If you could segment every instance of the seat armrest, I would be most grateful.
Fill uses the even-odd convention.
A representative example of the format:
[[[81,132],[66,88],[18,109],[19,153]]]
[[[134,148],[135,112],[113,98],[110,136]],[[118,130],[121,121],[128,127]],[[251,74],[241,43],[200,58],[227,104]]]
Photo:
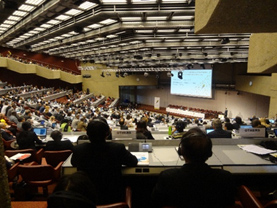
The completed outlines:
[[[120,203],[115,203],[104,205],[98,205],[95,207],[100,208],[129,208],[128,204],[124,202],[118,202]]]
[[[277,200],[273,200],[269,202],[263,207],[268,208],[276,208],[277,206]]]
[[[125,201],[129,207],[130,208],[131,208],[132,196],[132,192],[131,187],[127,186],[125,190],[126,194],[125,192]]]
[[[60,162],[54,169],[54,178],[55,180],[60,178],[61,174],[61,169],[63,162]]]
[[[41,162],[44,152],[43,148],[39,149],[36,153],[36,159],[37,163],[41,164]]]

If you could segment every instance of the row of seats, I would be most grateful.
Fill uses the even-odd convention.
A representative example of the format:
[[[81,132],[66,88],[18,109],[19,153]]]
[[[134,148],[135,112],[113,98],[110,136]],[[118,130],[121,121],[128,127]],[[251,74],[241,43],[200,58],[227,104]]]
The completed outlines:
[[[277,206],[277,200],[274,200],[264,205],[257,198],[251,190],[246,186],[243,185],[238,188],[238,199],[234,205],[228,208],[276,208]],[[128,188],[126,188],[126,198],[125,202],[111,204],[109,205],[100,205],[96,207],[99,208],[131,208],[131,190],[128,186]],[[39,208],[45,208],[47,207],[47,203],[46,201],[36,202],[18,202],[14,201],[10,204],[12,204],[12,208],[30,208],[34,207]],[[165,208],[176,208],[171,206],[165,206],[167,207],[162,207]]]

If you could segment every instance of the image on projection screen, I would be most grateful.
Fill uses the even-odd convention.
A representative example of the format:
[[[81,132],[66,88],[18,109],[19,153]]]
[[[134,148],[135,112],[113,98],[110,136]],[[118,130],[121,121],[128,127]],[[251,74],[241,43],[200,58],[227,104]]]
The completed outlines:
[[[189,69],[191,70],[186,70],[178,71],[176,70],[172,71],[173,76],[171,78],[171,84],[170,93],[172,94],[186,96],[195,97],[212,98],[212,69],[199,69],[195,70],[194,68],[193,70]],[[182,72],[182,79],[179,78],[181,74],[179,73]]]

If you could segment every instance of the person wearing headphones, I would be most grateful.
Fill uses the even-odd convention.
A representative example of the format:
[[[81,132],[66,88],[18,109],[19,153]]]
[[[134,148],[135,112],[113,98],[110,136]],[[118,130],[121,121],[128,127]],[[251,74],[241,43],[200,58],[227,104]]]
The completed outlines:
[[[182,207],[199,207],[203,208],[207,207],[211,207],[215,208],[220,207],[224,207],[235,204],[235,191],[236,189],[234,180],[232,175],[230,172],[220,169],[214,169],[208,166],[206,162],[212,155],[212,143],[210,138],[199,129],[197,132],[195,128],[188,131],[183,137],[180,143],[180,151],[186,163],[180,168],[169,169],[161,172],[152,193],[153,207],[171,206]]]
[[[108,204],[118,202],[123,200],[125,191],[125,185],[123,180],[121,171],[122,165],[132,167],[136,166],[138,162],[137,158],[128,151],[125,147],[125,145],[120,143],[106,142],[106,139],[108,139],[111,133],[110,128],[105,119],[101,117],[98,117],[89,122],[87,129],[87,134],[91,143],[85,143],[79,144],[74,147],[71,162],[74,167],[77,167],[77,170],[83,171],[87,173],[95,186],[98,194],[97,204]]]

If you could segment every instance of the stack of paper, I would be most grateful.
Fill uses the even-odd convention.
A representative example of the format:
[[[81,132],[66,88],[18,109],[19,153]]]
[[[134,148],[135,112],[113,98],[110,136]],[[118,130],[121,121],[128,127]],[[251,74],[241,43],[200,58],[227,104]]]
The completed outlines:
[[[9,158],[11,159],[14,160],[23,160],[31,156],[31,153],[18,153],[13,156]]]
[[[262,155],[268,154],[276,152],[276,150],[272,150],[261,147],[257,145],[252,145],[253,144],[249,145],[238,145],[241,149],[245,150],[245,151],[257,154]]]

